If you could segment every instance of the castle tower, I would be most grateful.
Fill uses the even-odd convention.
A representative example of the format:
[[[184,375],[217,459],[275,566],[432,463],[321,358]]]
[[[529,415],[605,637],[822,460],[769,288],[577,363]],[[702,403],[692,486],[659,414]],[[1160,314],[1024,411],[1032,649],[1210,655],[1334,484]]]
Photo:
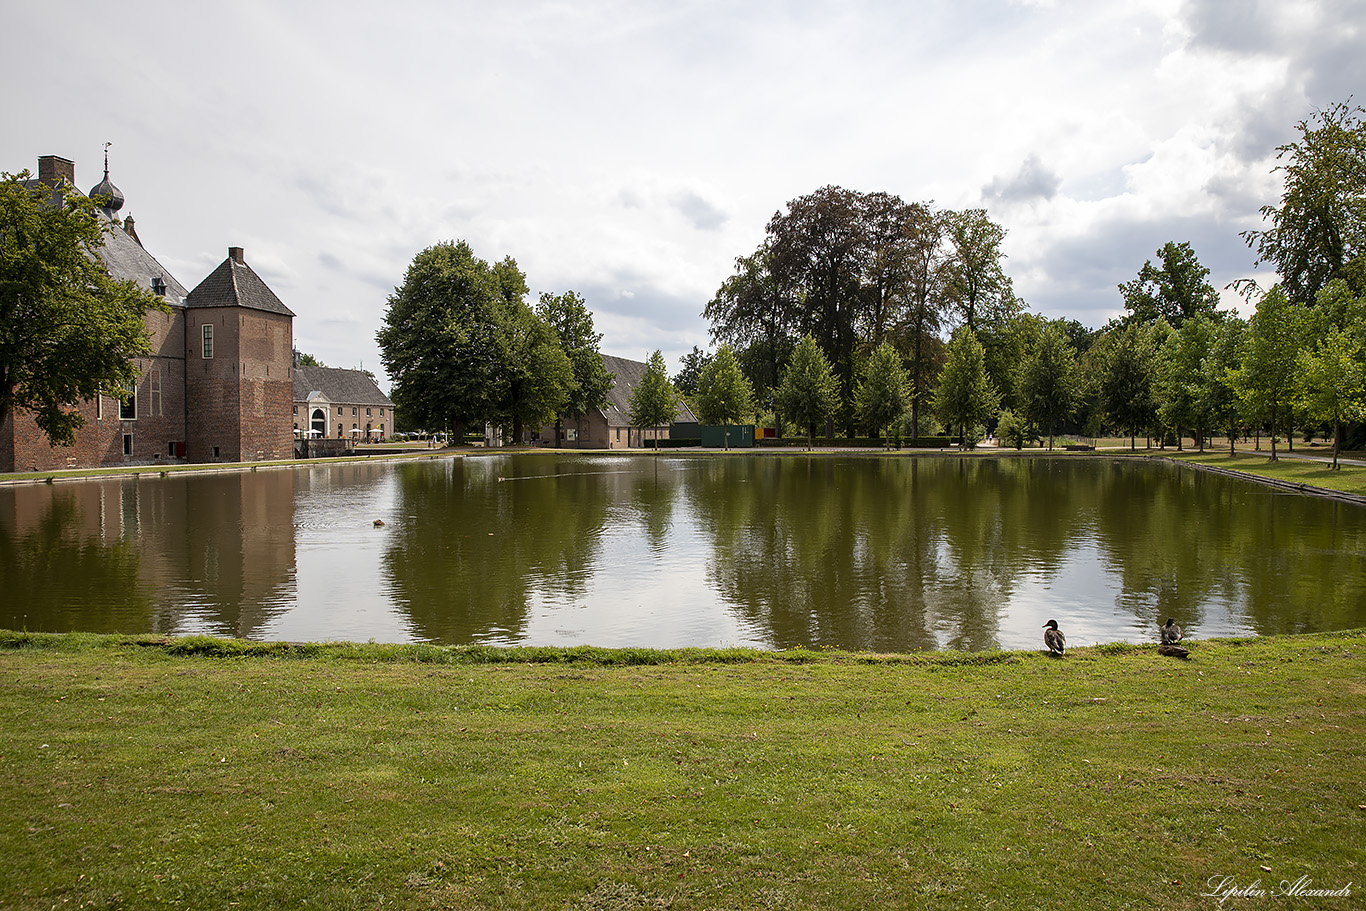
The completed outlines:
[[[292,312],[246,263],[243,248],[230,246],[227,258],[187,295],[185,331],[188,460],[201,462],[288,459],[293,457],[292,413],[293,395],[292,360]]]

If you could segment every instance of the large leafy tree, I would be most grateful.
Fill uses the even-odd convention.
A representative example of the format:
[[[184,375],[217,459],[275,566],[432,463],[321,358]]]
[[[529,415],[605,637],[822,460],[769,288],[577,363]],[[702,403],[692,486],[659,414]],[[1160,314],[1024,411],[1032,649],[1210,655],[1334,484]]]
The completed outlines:
[[[812,445],[812,438],[816,425],[823,423],[833,412],[837,404],[838,384],[828,361],[813,337],[807,334],[794,349],[776,397],[778,407],[806,432],[808,450]]]
[[[953,213],[948,217],[948,235],[953,253],[947,268],[947,292],[949,300],[964,324],[977,332],[982,321],[1001,321],[1006,314],[999,312],[1003,308],[1009,310],[1017,303],[1009,277],[1005,274],[1002,261],[1005,257],[1002,246],[1007,231],[991,220],[985,209],[971,209]]]
[[[1170,334],[1159,351],[1156,375],[1160,415],[1164,426],[1176,429],[1180,441],[1182,428],[1190,428],[1202,452],[1205,438],[1211,426],[1210,398],[1207,394],[1205,364],[1215,344],[1219,325],[1203,313],[1184,321],[1180,328]]]
[[[1075,355],[1063,326],[1052,322],[1043,332],[1034,351],[1025,363],[1022,376],[1021,391],[1026,417],[1047,429],[1049,450],[1053,449],[1054,431],[1057,421],[1067,419],[1074,411],[1078,397],[1078,372]]]
[[[1366,294],[1354,294],[1346,281],[1334,278],[1317,293],[1315,307],[1305,312],[1305,349],[1298,355],[1297,366],[1301,385],[1298,403],[1312,420],[1330,423],[1334,426],[1334,467],[1343,443],[1344,422],[1355,422],[1366,418]]]
[[[667,368],[661,351],[657,350],[650,356],[641,381],[633,391],[628,406],[628,419],[632,426],[644,428],[659,427],[673,422],[678,412],[679,394],[668,378]]]
[[[382,360],[392,382],[391,395],[396,405],[418,423],[433,427],[451,426],[460,440],[467,425],[501,421],[508,401],[509,366],[513,353],[508,331],[514,311],[528,292],[524,277],[510,256],[494,266],[476,257],[466,241],[436,243],[417,254],[405,273],[404,282],[390,295],[383,326],[377,334]]]
[[[907,407],[907,380],[900,356],[890,343],[883,342],[872,353],[864,365],[857,394],[858,416],[875,437],[903,418]]]
[[[1148,325],[1164,318],[1174,329],[1180,329],[1185,321],[1198,315],[1212,316],[1218,312],[1219,292],[1208,281],[1209,270],[1201,264],[1190,242],[1169,242],[1156,252],[1162,266],[1155,266],[1151,260],[1145,261],[1136,278],[1118,286],[1129,314],[1126,320]]]
[[[960,431],[960,446],[969,447],[968,429],[984,424],[999,410],[1000,398],[986,371],[984,349],[971,328],[965,324],[956,329],[947,348],[946,361],[935,394],[935,408],[944,424],[949,427],[957,426]]]
[[[753,409],[753,391],[750,383],[741,370],[738,359],[728,345],[721,345],[715,356],[703,371],[699,379],[697,399],[700,420],[705,424],[727,427],[740,422]],[[728,429],[724,436],[724,446],[728,449]]]
[[[775,271],[771,241],[767,240],[753,255],[736,258],[736,272],[724,281],[713,300],[706,305],[703,316],[711,322],[711,336],[714,341],[731,345],[732,349],[744,353],[744,362],[753,381],[764,390],[777,386],[782,365],[791,349],[798,318],[791,291]],[[685,357],[680,379],[685,385],[679,388],[687,395],[695,395],[697,381],[709,357],[695,347],[693,354]]]
[[[1331,422],[1334,427],[1333,469],[1337,469],[1341,445],[1343,421],[1366,418],[1366,367],[1362,363],[1363,346],[1359,336],[1341,328],[1335,327],[1318,340],[1312,349],[1301,351],[1297,360],[1297,369],[1301,378],[1300,402],[1313,419]]]
[[[1130,325],[1112,332],[1102,343],[1103,370],[1100,380],[1100,398],[1102,407],[1111,424],[1127,432],[1131,439],[1131,449],[1135,449],[1137,432],[1154,427],[1157,419],[1157,401],[1155,391],[1155,359],[1151,336],[1141,325]]]
[[[1277,285],[1258,301],[1256,311],[1250,319],[1240,366],[1237,374],[1236,387],[1245,415],[1251,419],[1268,422],[1271,436],[1271,461],[1277,461],[1277,434],[1287,427],[1298,391],[1297,359],[1301,348],[1304,310]]]
[[[944,288],[947,279],[948,249],[946,242],[947,215],[932,211],[928,205],[911,204],[905,226],[910,245],[905,265],[906,299],[899,333],[908,355],[909,402],[913,434],[920,435],[920,408],[929,395],[930,383],[943,348],[940,338],[945,312]]]
[[[577,385],[573,364],[563,350],[555,330],[545,318],[522,301],[518,300],[508,304],[503,330],[507,353],[505,392],[498,409],[503,424],[511,426],[511,439],[518,444],[523,443],[525,426],[539,427],[556,420],[566,409]]]
[[[1319,290],[1335,278],[1345,280],[1357,295],[1366,293],[1366,118],[1366,109],[1339,102],[1298,123],[1299,140],[1278,147],[1276,170],[1283,172],[1284,188],[1280,206],[1263,206],[1261,212],[1268,228],[1243,232],[1242,236],[1255,252],[1258,264],[1269,263],[1277,270],[1284,293],[1291,302],[1312,305]],[[1251,291],[1256,285],[1244,282],[1244,290]]]
[[[863,226],[864,195],[841,187],[829,186],[788,202],[788,212],[775,214],[767,226],[771,253],[771,269],[779,286],[801,302],[796,329],[814,336],[829,359],[841,385],[841,399],[848,404],[852,396],[859,325],[863,306],[868,298],[861,283],[871,254]]]
[[[691,351],[680,358],[680,369],[673,379],[673,384],[678,391],[685,396],[692,396],[696,394],[699,380],[701,373],[711,359],[711,355],[708,354],[695,344]]]
[[[592,314],[583,298],[571,290],[559,295],[542,292],[537,311],[554,331],[561,349],[568,359],[574,380],[562,410],[555,415],[556,446],[560,446],[561,424],[565,417],[578,421],[588,414],[604,406],[614,381],[612,374],[607,371],[600,353],[601,334],[596,331]]]
[[[70,445],[84,420],[72,404],[104,395],[122,398],[139,373],[133,358],[152,355],[145,319],[147,309],[168,309],[158,297],[128,281],[114,281],[107,273],[98,255],[112,224],[99,213],[99,200],[88,198],[68,186],[53,188],[29,180],[28,171],[13,175],[0,172],[0,425],[19,408],[30,413],[51,444]]]
[[[1208,354],[1202,362],[1202,389],[1198,407],[1209,416],[1210,425],[1224,429],[1228,433],[1230,456],[1235,452],[1235,441],[1241,415],[1237,393],[1237,375],[1240,368],[1247,322],[1236,316],[1229,316],[1216,324],[1215,335]]]

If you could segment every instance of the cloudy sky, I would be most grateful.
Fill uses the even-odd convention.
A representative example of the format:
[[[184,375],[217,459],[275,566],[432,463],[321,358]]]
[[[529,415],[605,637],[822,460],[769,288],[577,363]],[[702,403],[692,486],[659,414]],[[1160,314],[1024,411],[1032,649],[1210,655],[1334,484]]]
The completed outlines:
[[[1008,229],[1006,270],[1032,311],[1098,326],[1121,309],[1116,283],[1129,279],[1167,240],[1190,241],[1218,285],[1252,273],[1252,257],[1237,232],[1260,224],[1259,207],[1280,198],[1273,149],[1295,137],[1295,122],[1338,101],[1366,101],[1366,0],[946,0],[942,2],[721,2],[717,0],[503,0],[499,2],[56,2],[24,5],[5,0],[0,75],[6,87],[0,170],[34,170],[40,154],[72,158],[82,190],[100,181],[103,143],[144,245],[187,287],[194,287],[235,246],[294,312],[296,345],[332,365],[382,370],[374,338],[390,295],[415,253],[439,240],[466,239],[482,259],[516,258],[534,292],[576,290],[587,298],[608,353],[641,359],[659,347],[670,361],[710,338],[700,312],[740,256],[757,248],[769,218],[789,200],[831,184],[954,208],[983,206]]]

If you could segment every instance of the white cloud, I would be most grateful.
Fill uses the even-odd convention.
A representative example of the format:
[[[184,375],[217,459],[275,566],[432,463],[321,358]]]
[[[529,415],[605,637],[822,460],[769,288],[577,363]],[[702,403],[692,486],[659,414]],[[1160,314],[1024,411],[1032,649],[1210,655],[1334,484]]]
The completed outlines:
[[[440,240],[464,238],[485,258],[515,257],[534,290],[580,290],[594,308],[607,350],[631,357],[661,347],[670,361],[708,338],[702,307],[787,201],[830,183],[954,207],[983,204],[1009,229],[1007,269],[1035,309],[1097,325],[1118,306],[1115,287],[1167,240],[1191,239],[1216,276],[1244,275],[1252,260],[1236,233],[1257,222],[1256,207],[1277,198],[1269,155],[1312,110],[1344,99],[1366,81],[1361,52],[1364,0],[1226,3],[1215,0],[1150,0],[1120,5],[1043,0],[956,3],[726,4],[713,0],[442,5],[393,3],[382,14],[355,2],[235,5],[232,14],[151,0],[121,5],[117,16],[86,0],[42,8],[59,43],[29,41],[17,28],[0,35],[0,78],[34,89],[9,99],[0,166],[14,172],[50,152],[75,158],[82,187],[98,182],[100,145],[111,139],[111,175],[125,193],[144,243],[191,288],[237,244],[298,316],[295,333],[329,363],[379,363],[374,341],[388,295],[417,251]]]

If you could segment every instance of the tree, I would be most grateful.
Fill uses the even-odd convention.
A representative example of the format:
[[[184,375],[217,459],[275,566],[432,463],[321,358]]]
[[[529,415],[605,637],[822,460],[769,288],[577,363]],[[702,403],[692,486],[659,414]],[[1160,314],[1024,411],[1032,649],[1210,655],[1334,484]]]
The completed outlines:
[[[911,246],[906,265],[906,287],[907,299],[900,333],[909,353],[910,408],[913,434],[920,435],[920,405],[927,395],[936,360],[943,347],[940,337],[943,324],[947,261],[945,240],[948,220],[944,213],[933,213],[927,205],[912,204],[906,226]]]
[[[382,360],[392,382],[391,395],[397,407],[417,422],[433,428],[451,426],[457,440],[463,437],[466,424],[499,421],[508,395],[510,352],[507,330],[513,305],[521,302],[527,291],[525,280],[510,257],[492,266],[476,257],[467,242],[441,242],[418,253],[406,271],[403,284],[390,295],[383,326],[377,334]]]
[[[945,366],[941,374],[935,396],[935,409],[946,426],[958,426],[960,430],[960,445],[966,449],[970,446],[967,434],[968,428],[984,424],[996,413],[1001,398],[986,373],[984,351],[975,334],[965,323],[955,331],[948,346]]]
[[[1214,337],[1208,354],[1202,362],[1203,384],[1198,407],[1209,416],[1210,425],[1227,429],[1230,455],[1235,454],[1234,446],[1240,414],[1235,380],[1241,363],[1246,324],[1241,318],[1231,316],[1216,324]]]
[[[1052,322],[1044,331],[1036,348],[1025,364],[1021,385],[1026,417],[1047,428],[1049,450],[1053,449],[1054,429],[1057,421],[1071,416],[1077,400],[1077,369],[1075,355],[1062,326]]]
[[[842,403],[851,402],[854,383],[854,356],[860,312],[868,297],[860,286],[869,252],[862,228],[863,194],[828,185],[815,192],[788,202],[788,213],[776,213],[767,226],[771,252],[770,267],[777,284],[790,298],[801,302],[796,321],[797,332],[813,335],[829,359],[840,384]]]
[[[656,350],[650,357],[640,383],[632,393],[628,406],[628,419],[632,426],[644,428],[657,427],[672,423],[678,412],[679,397],[677,391],[669,381],[665,362],[661,351]]]
[[[1300,140],[1277,147],[1277,170],[1283,172],[1284,186],[1280,207],[1263,206],[1260,211],[1269,228],[1242,232],[1241,236],[1256,253],[1256,264],[1269,263],[1276,268],[1285,295],[1293,304],[1312,305],[1319,290],[1337,277],[1346,281],[1357,296],[1366,293],[1366,121],[1362,107],[1340,102],[1297,123]],[[1241,284],[1245,293],[1252,293],[1256,287],[1250,280]]]
[[[507,354],[505,392],[497,408],[503,423],[511,425],[511,438],[514,444],[522,444],[525,426],[539,427],[555,420],[566,409],[573,393],[578,388],[572,363],[561,347],[555,331],[545,319],[521,300],[509,303],[503,328]]]
[[[592,315],[583,298],[571,290],[559,295],[542,293],[539,300],[538,312],[555,333],[560,347],[569,361],[573,377],[573,384],[563,409],[555,415],[555,446],[560,447],[563,418],[567,417],[577,422],[590,413],[604,406],[614,381],[613,375],[607,371],[600,353],[601,334],[596,332]]]
[[[837,404],[838,382],[834,376],[829,363],[813,337],[807,334],[794,350],[777,395],[778,407],[806,432],[808,450],[812,448],[812,439],[816,425],[824,422],[833,412]]]
[[[1169,242],[1156,252],[1162,264],[1161,268],[1154,266],[1151,260],[1147,260],[1139,271],[1137,278],[1118,286],[1129,314],[1126,320],[1148,325],[1164,318],[1174,329],[1180,329],[1186,320],[1201,314],[1212,317],[1217,313],[1219,293],[1207,280],[1209,270],[1200,263],[1190,242]]]
[[[1112,424],[1129,433],[1131,440],[1131,451],[1134,447],[1137,431],[1153,427],[1157,416],[1157,404],[1154,392],[1154,357],[1151,342],[1142,326],[1130,325],[1116,331],[1104,343],[1104,366],[1100,392],[1102,407]]]
[[[982,319],[1000,318],[997,309],[1015,302],[1011,281],[1005,274],[1000,261],[1006,257],[1001,249],[1006,233],[1005,229],[992,221],[984,208],[952,213],[948,218],[948,234],[953,252],[947,271],[947,292],[950,302],[957,310],[964,324],[976,332]]]
[[[1204,364],[1214,346],[1218,325],[1204,313],[1184,321],[1180,328],[1169,335],[1158,355],[1157,382],[1160,415],[1164,424],[1177,430],[1179,450],[1182,428],[1190,428],[1202,452],[1207,433],[1211,425],[1205,386],[1207,380],[1204,370]]]
[[[691,352],[680,357],[680,369],[673,379],[673,384],[678,391],[685,396],[694,396],[697,391],[699,377],[711,359],[711,356],[694,344]]]
[[[732,345],[733,350],[744,352],[751,376],[765,389],[777,386],[782,365],[790,351],[797,321],[797,310],[789,290],[775,272],[771,237],[752,256],[736,258],[736,273],[725,280],[714,298],[706,305],[703,316],[711,322],[711,336],[713,341]],[[710,357],[695,348],[693,354],[685,357],[685,372],[679,376],[689,384],[684,394],[695,395],[697,380]],[[687,370],[689,366],[696,367],[696,375]]]
[[[891,425],[901,420],[907,409],[907,380],[900,356],[889,343],[883,342],[873,352],[865,364],[857,394],[858,414],[863,424],[869,428],[872,436],[878,436]]]
[[[153,354],[145,318],[147,309],[169,310],[158,297],[128,281],[113,281],[98,256],[110,224],[99,211],[100,200],[84,196],[67,185],[55,188],[29,181],[28,171],[13,175],[0,172],[0,425],[20,408],[31,413],[38,427],[53,445],[71,445],[84,420],[73,404],[105,395],[123,399],[139,374],[134,358]]]
[[[1010,410],[1003,410],[999,416],[996,431],[997,439],[1017,449],[1021,450],[1030,437],[1030,431],[1026,422],[1017,416]]]
[[[319,360],[313,355],[308,353],[296,351],[297,366],[314,367],[325,367],[326,365]]]
[[[728,345],[722,345],[700,376],[697,398],[701,423],[726,427],[740,422],[752,409],[753,394],[751,385],[741,370],[735,354]],[[724,446],[728,450],[728,428],[724,433]]]
[[[1298,389],[1297,360],[1301,344],[1302,308],[1294,304],[1280,286],[1275,286],[1258,301],[1256,311],[1250,320],[1240,367],[1235,384],[1245,415],[1255,420],[1269,422],[1271,438],[1271,461],[1277,461],[1277,432],[1289,419],[1289,410],[1293,406]]]
[[[1300,351],[1296,366],[1303,385],[1300,394],[1300,401],[1313,419],[1333,422],[1334,430],[1333,468],[1337,470],[1344,420],[1359,420],[1366,416],[1366,368],[1362,364],[1363,347],[1361,339],[1341,328],[1334,327],[1316,343],[1312,350]]]

